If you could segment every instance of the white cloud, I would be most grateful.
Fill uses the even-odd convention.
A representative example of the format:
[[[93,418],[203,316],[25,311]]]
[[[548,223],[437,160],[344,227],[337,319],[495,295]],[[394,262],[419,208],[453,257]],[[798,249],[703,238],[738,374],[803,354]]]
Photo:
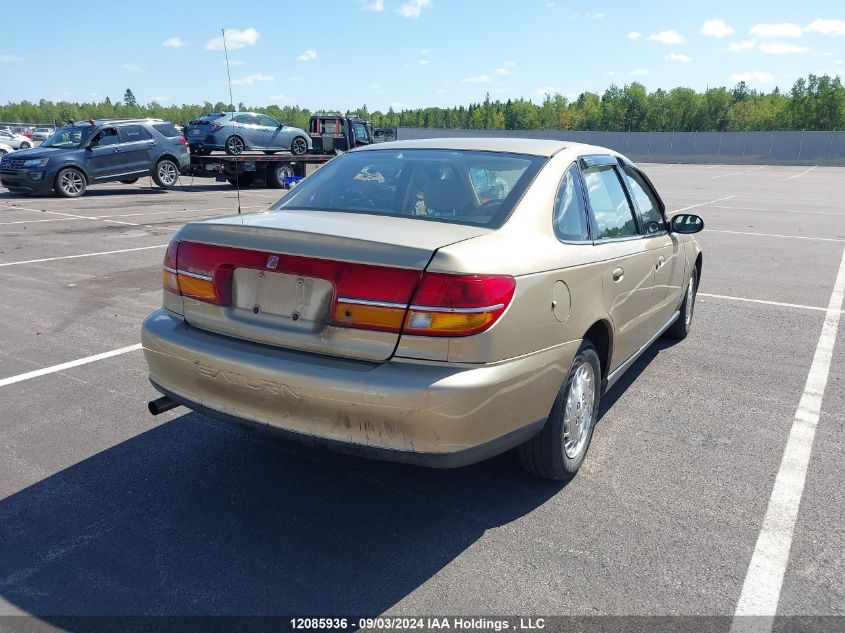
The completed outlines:
[[[14,55],[0,55],[0,63],[15,63],[22,62],[24,58]]]
[[[845,21],[837,19],[816,19],[805,28],[806,32],[820,33],[826,35],[845,35]]]
[[[309,49],[298,55],[296,59],[303,62],[312,61],[317,58],[317,51],[314,49]]]
[[[509,69],[504,67],[500,67],[495,70],[496,74],[504,76],[509,75],[513,72]]]
[[[438,88],[436,91],[436,93],[441,94],[445,94],[446,92],[446,90],[442,88]]]
[[[400,110],[404,110],[409,108],[409,105],[407,103],[400,101],[395,101],[390,104],[390,107],[395,111]]]
[[[186,46],[187,43],[179,37],[172,37],[167,39],[162,42],[162,46],[166,47],[175,48],[180,48]]]
[[[684,37],[676,31],[672,30],[666,30],[655,34],[649,35],[647,39],[651,41],[656,41],[663,44],[670,45],[676,45],[685,43]]]
[[[726,50],[729,52],[740,52],[754,48],[756,41],[752,40],[745,40],[737,42],[731,42]]]
[[[235,29],[225,29],[225,41],[226,47],[230,50],[240,49],[248,45],[254,45],[261,36],[259,32],[252,27],[243,30]],[[209,41],[205,47],[208,50],[224,50],[224,39],[222,35]]]
[[[799,46],[791,43],[779,42],[769,42],[758,45],[758,50],[765,53],[772,54],[796,54],[805,52],[809,50],[807,47]]]
[[[753,71],[755,72],[738,73],[730,75],[730,81],[739,82],[743,81],[747,83],[770,84],[773,82],[773,76],[769,73],[765,72]]]
[[[630,71],[631,76],[632,75],[639,76],[643,76],[649,74],[649,70],[644,68],[638,68]]]
[[[419,18],[423,9],[427,7],[431,4],[431,0],[411,0],[399,6],[396,12],[404,17],[414,19]]]
[[[557,87],[551,86],[545,86],[538,88],[535,92],[536,95],[541,96],[558,94],[561,90]]]
[[[430,50],[428,49],[421,49],[420,52],[421,55],[428,55],[430,54]]]
[[[837,65],[842,65],[844,62],[845,64],[845,60],[841,59],[837,59],[834,63]]]
[[[143,72],[145,66],[137,64],[124,64],[120,67],[125,71],[133,73],[138,73]]]
[[[488,83],[492,81],[490,77],[485,74],[470,77],[462,80],[462,83]]]
[[[613,71],[608,71],[606,74],[606,76],[611,77],[615,76],[616,73]]]
[[[509,61],[503,64],[503,66],[507,68],[512,68],[516,66],[516,63],[512,61]]]
[[[634,31],[627,33],[627,38],[631,40],[638,40],[642,37],[641,33]]]
[[[240,78],[234,79],[230,82],[234,85],[251,85],[255,83],[262,82],[270,82],[274,81],[273,76],[257,73]]]
[[[790,37],[801,37],[802,33],[802,29],[799,25],[792,23],[781,23],[777,24],[758,24],[753,26],[749,31],[750,35],[765,38]]]
[[[429,64],[430,62],[430,61],[426,59],[422,59],[418,62],[420,66],[425,66]]]
[[[369,1],[365,0],[361,0],[361,10],[380,12],[384,10],[384,0],[373,0]]]
[[[168,96],[151,96],[153,97],[149,97],[149,101],[154,101],[160,103],[172,100],[172,97]]]
[[[229,62],[228,62],[230,66],[243,66],[247,63],[243,60],[229,60]],[[224,59],[220,62],[225,65],[226,64],[226,60]]]
[[[274,95],[270,96],[270,100],[276,102],[292,102],[295,100],[292,98],[282,94],[277,94],[279,95]]]
[[[692,58],[685,54],[671,52],[663,58],[668,61],[675,61],[685,63],[691,62]]]
[[[707,36],[719,38],[723,38],[732,35],[735,30],[722,19],[712,19],[704,22],[700,30],[700,33]]]

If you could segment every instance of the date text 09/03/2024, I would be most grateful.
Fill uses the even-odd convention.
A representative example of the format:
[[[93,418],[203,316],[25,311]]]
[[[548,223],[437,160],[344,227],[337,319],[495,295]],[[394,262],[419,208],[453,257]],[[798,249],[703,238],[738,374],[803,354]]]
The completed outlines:
[[[541,630],[545,628],[545,620],[541,618],[518,618],[508,619],[504,618],[454,617],[379,617],[377,618],[292,618],[290,622],[291,628],[297,630],[343,630],[351,628],[370,630],[392,630],[396,631],[417,630],[497,631],[512,630]]]

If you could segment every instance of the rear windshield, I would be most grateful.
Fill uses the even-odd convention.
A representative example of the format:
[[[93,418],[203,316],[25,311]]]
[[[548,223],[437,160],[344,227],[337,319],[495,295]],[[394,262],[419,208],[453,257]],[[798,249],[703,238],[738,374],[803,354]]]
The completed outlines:
[[[182,133],[178,130],[171,124],[166,123],[164,124],[155,124],[151,126],[164,136],[170,138],[181,137]]]
[[[498,228],[506,220],[514,206],[546,160],[544,157],[495,152],[412,149],[350,152],[335,158],[305,180],[273,207],[278,210],[299,209],[384,215]]]
[[[225,113],[213,113],[211,114],[205,115],[197,119],[190,121],[188,125],[206,125],[211,124],[211,122],[215,120],[225,116]]]

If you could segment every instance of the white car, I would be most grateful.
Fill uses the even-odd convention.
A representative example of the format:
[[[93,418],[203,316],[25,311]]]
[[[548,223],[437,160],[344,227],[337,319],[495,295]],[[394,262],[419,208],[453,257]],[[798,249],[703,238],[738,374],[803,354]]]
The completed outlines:
[[[7,130],[0,130],[0,144],[4,144],[16,149],[27,149],[33,146],[31,139],[23,135],[14,133]]]
[[[15,150],[14,148],[4,143],[0,143],[0,156],[2,156],[8,153],[14,152]]]

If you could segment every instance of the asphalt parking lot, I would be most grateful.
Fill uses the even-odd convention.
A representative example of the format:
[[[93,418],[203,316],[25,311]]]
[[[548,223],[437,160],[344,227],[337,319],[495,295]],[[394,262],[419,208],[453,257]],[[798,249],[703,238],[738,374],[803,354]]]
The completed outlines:
[[[163,191],[144,183],[95,187],[78,200],[0,195],[0,615],[35,615],[49,624],[69,615],[235,615],[446,614],[722,616],[716,630],[727,630],[740,598],[802,397],[818,399],[818,353],[833,345],[831,360],[795,523],[777,524],[772,547],[789,553],[777,602],[778,616],[845,616],[845,333],[819,343],[826,318],[843,308],[831,300],[845,249],[845,172],[842,168],[665,164],[645,166],[672,212],[687,209],[704,217],[704,270],[692,334],[681,343],[658,342],[608,394],[585,466],[568,486],[538,482],[522,472],[509,454],[459,471],[437,471],[324,453],[218,423],[180,408],[152,418],[145,405],[154,396],[138,345],[141,320],[161,302],[160,266],[165,244],[184,221],[230,214],[236,209],[235,191],[227,184],[196,183],[192,190]],[[281,194],[265,188],[241,191],[243,212],[260,212]],[[116,354],[81,365],[73,362],[114,350]],[[778,620],[775,630],[792,630],[790,620]]]

